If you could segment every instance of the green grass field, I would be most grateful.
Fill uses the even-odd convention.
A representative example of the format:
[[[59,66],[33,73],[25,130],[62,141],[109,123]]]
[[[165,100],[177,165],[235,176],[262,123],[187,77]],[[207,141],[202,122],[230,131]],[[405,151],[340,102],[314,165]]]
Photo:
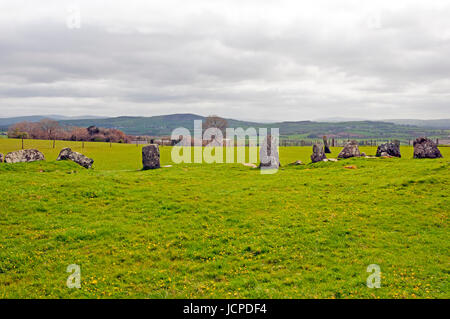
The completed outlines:
[[[52,142],[25,140],[25,148],[37,148],[45,154],[47,162],[0,164],[0,298],[449,298],[450,242],[448,227],[449,209],[450,148],[441,148],[444,159],[412,160],[412,147],[401,147],[403,158],[356,159],[299,166],[283,166],[277,174],[267,175],[239,164],[181,164],[155,170],[141,171],[141,146],[87,142],[82,150],[80,142],[57,141],[53,150]],[[87,170],[71,162],[55,162],[58,152],[66,145],[95,159],[94,170]],[[300,160],[308,164],[312,147],[280,148],[281,164]],[[381,289],[370,289],[366,286],[367,268],[371,263],[381,266]],[[81,289],[66,288],[67,268],[71,263],[81,266]],[[22,148],[20,140],[0,139],[0,154]],[[161,147],[161,165],[171,164],[169,147]],[[375,154],[376,147],[361,147],[369,155]],[[334,147],[332,157],[336,157],[340,149]],[[358,169],[345,169],[345,165],[356,165]]]

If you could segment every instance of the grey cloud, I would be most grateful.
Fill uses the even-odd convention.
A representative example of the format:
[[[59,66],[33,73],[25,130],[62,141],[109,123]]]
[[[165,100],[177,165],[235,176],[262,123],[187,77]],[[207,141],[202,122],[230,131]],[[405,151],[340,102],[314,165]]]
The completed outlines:
[[[8,115],[55,113],[53,107],[65,101],[68,116],[91,111],[100,115],[149,115],[176,112],[214,113],[237,118],[262,118],[282,120],[299,120],[335,116],[346,116],[382,118],[407,117],[436,118],[449,116],[450,38],[450,23],[444,19],[450,12],[450,5],[438,11],[423,5],[402,11],[381,7],[381,28],[370,29],[366,24],[365,16],[358,11],[351,16],[348,24],[337,21],[324,22],[328,17],[294,18],[279,26],[263,19],[254,19],[249,23],[236,23],[220,13],[204,11],[182,17],[174,23],[153,21],[148,27],[134,27],[131,21],[116,28],[96,22],[83,24],[81,29],[71,30],[53,20],[35,19],[0,30],[0,106],[2,113]],[[430,28],[427,22],[435,22],[437,27]],[[441,33],[432,28],[442,28]]]

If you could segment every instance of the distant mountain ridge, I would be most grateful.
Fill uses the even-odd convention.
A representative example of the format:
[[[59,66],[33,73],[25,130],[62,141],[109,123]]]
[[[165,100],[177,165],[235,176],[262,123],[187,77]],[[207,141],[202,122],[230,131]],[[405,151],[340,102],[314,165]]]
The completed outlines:
[[[14,124],[17,123],[25,121],[33,122],[37,122],[43,119],[51,119],[59,121],[62,120],[88,119],[99,119],[104,118],[106,117],[94,116],[87,115],[81,116],[73,117],[58,115],[34,115],[30,116],[12,117],[4,118],[0,118],[0,127],[3,128]]]
[[[390,120],[403,122],[401,124],[385,121],[357,121],[335,122],[295,121],[289,121],[274,123],[262,123],[227,119],[228,127],[235,128],[241,127],[245,129],[249,127],[260,128],[279,128],[282,136],[294,136],[298,138],[320,138],[324,135],[342,138],[356,138],[407,139],[424,135],[438,137],[448,137],[450,133],[450,120],[430,120],[430,128],[426,127],[427,120]],[[134,135],[166,136],[171,134],[174,129],[181,127],[188,128],[193,135],[194,120],[200,120],[204,121],[206,117],[194,114],[180,114],[161,115],[149,117],[124,116],[108,118],[97,117],[76,119],[57,116],[51,116],[64,126],[74,126],[87,127],[93,125],[108,128],[115,128],[123,131],[127,134]],[[25,120],[32,121],[38,121],[49,116],[30,116],[5,119],[0,119],[0,129],[6,130],[9,125]],[[418,121],[418,125],[413,125],[411,121]]]
[[[410,125],[406,126],[393,123],[378,121],[323,122],[305,121],[289,121],[274,123],[261,123],[231,119],[227,119],[228,123],[228,127],[233,128],[241,127],[245,129],[252,127],[257,129],[262,128],[280,128],[280,135],[289,136],[295,136],[299,138],[320,138],[324,135],[333,136],[340,138],[380,138],[393,139],[391,138],[405,139],[425,135],[429,136],[444,137],[449,135],[450,131],[428,129]],[[102,119],[63,120],[59,122],[63,125],[88,127],[87,126],[94,125],[109,128],[116,128],[121,130],[128,134],[135,135],[166,136],[171,134],[173,130],[180,127],[187,128],[193,135],[193,130],[194,120],[200,120],[204,121],[206,117],[194,114],[186,113],[188,114],[174,114],[149,117],[136,117],[126,116]],[[447,128],[450,130],[450,124]]]
[[[402,125],[410,125],[428,128],[441,129],[450,129],[450,119],[425,120],[411,119],[389,119],[383,121]]]

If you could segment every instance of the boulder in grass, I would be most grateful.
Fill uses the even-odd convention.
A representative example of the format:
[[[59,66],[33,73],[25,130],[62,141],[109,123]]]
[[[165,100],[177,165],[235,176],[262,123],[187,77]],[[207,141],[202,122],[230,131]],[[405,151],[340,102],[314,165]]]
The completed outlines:
[[[425,137],[419,137],[413,142],[414,150],[414,158],[441,158],[443,157],[441,153],[436,144],[432,140]]]
[[[314,163],[326,160],[327,158],[325,154],[323,146],[319,144],[314,144],[313,147],[313,154],[311,155],[311,159],[312,163]]]
[[[77,152],[72,151],[70,148],[65,148],[61,150],[57,159],[57,161],[64,160],[70,160],[74,162],[87,169],[91,168],[94,161],[93,159],[89,158],[82,154]]]
[[[0,163],[4,162],[3,161],[3,155],[4,154],[0,153]]]
[[[5,157],[4,161],[6,162],[4,163],[12,163],[27,162],[40,161],[45,160],[45,158],[43,154],[39,151],[35,149],[29,149],[25,150],[21,150],[13,152],[8,153]]]
[[[340,153],[339,152],[338,158],[343,158],[360,157],[360,153],[357,141],[353,140],[346,144]]]
[[[142,156],[143,170],[154,169],[160,168],[160,155],[159,148],[157,144],[149,144],[151,145],[144,146],[142,149]]]
[[[398,143],[386,143],[378,146],[376,154],[377,157],[382,156],[401,157],[400,148]]]
[[[306,165],[300,160],[298,160],[294,162],[287,165],[295,165],[293,166],[302,165]]]

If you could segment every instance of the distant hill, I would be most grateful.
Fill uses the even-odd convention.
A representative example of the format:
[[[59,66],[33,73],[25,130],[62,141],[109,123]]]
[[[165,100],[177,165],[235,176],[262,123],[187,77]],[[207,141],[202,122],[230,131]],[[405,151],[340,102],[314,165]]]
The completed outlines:
[[[193,114],[175,114],[171,115],[167,115],[148,117],[134,117],[124,116],[112,118],[100,119],[90,119],[68,120],[64,120],[60,121],[61,125],[87,127],[93,125],[108,128],[115,128],[123,131],[128,134],[135,135],[170,135],[175,128],[181,127],[192,128],[194,120],[204,120],[205,118],[201,116]]]
[[[339,138],[392,138],[405,139],[423,135],[440,137],[447,136],[450,132],[439,130],[427,129],[416,126],[408,126],[385,122],[377,121],[322,122],[304,121],[296,121],[273,123],[261,123],[246,121],[242,121],[231,119],[227,119],[229,127],[235,128],[240,127],[245,129],[249,127],[262,128],[280,128],[280,135],[289,136],[296,136],[302,138],[320,138],[324,135],[331,136],[335,136]],[[116,128],[121,130],[128,134],[135,135],[148,135],[157,136],[170,135],[175,128],[182,127],[189,129],[193,135],[193,120],[205,120],[205,117],[193,114],[173,114],[168,115],[149,117],[121,117],[101,119],[65,120],[59,122],[64,125],[81,126],[85,127],[93,125],[109,128]]]
[[[450,130],[450,119],[427,120],[411,119],[384,119],[378,121],[392,123],[403,125],[411,125],[421,127],[439,129]],[[331,122],[335,123],[338,122],[342,123],[343,122],[366,121],[368,119],[357,118],[333,117],[327,118],[322,118],[315,120],[318,122]]]
[[[9,126],[10,126],[17,123],[25,121],[32,122],[37,122],[42,120],[43,119],[51,119],[59,121],[62,120],[86,119],[98,119],[103,118],[105,117],[93,116],[88,116],[90,115],[83,116],[71,117],[59,115],[33,115],[31,116],[12,117],[6,118],[0,118],[0,130],[7,130]]]
[[[24,116],[22,117],[0,118],[0,126],[2,129],[6,128],[7,130],[7,127],[16,123],[22,122],[25,121],[33,122],[37,122],[45,118],[49,118],[45,116]]]
[[[439,130],[423,128],[415,126],[407,126],[391,123],[379,121],[361,121],[339,122],[319,122],[306,121],[302,122],[285,122],[272,124],[269,126],[280,127],[280,134],[285,135],[299,135],[303,138],[309,138],[316,139],[326,135],[331,137],[344,138],[353,138],[394,139],[407,140],[418,136],[441,137],[449,136],[450,130]]]
[[[367,119],[368,118],[363,118],[345,117],[327,117],[325,118],[318,118],[313,121],[318,122],[343,122],[360,121],[366,121]]]
[[[289,136],[304,139],[317,139],[325,135],[338,138],[349,138],[398,139],[407,140],[419,136],[424,136],[444,138],[450,136],[450,126],[445,126],[446,120],[435,120],[442,122],[427,124],[431,125],[435,124],[437,128],[416,125],[412,125],[410,121],[418,121],[422,123],[431,121],[411,120],[394,120],[398,121],[408,121],[403,125],[385,121],[357,121],[335,122],[295,121],[290,121],[274,123],[262,123],[227,119],[229,127],[236,128],[241,127],[245,129],[249,127],[260,128],[279,128],[281,136]],[[172,114],[149,117],[137,117],[125,116],[109,118],[89,118],[77,119],[53,116],[54,120],[59,118],[60,124],[64,126],[74,126],[87,127],[93,125],[101,127],[119,129],[130,135],[140,135],[163,136],[171,135],[172,131],[177,128],[182,127],[189,129],[193,135],[194,120],[205,120],[205,117],[194,114]],[[5,119],[0,119],[0,129],[6,130],[8,126],[21,121],[38,121],[49,116],[30,116]]]
[[[406,119],[393,119],[391,120],[384,120],[387,122],[403,125],[410,125],[428,128],[439,129],[444,129],[449,130],[450,128],[450,119],[428,120]]]

